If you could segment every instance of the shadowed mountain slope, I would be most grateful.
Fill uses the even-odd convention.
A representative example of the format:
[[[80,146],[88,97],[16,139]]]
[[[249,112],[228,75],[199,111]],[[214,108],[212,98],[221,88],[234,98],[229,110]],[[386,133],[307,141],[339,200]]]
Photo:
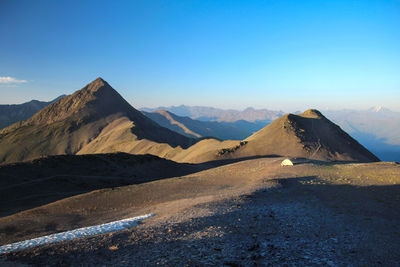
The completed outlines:
[[[21,104],[4,105],[0,105],[0,129],[4,128],[17,122],[28,119],[32,116],[37,112],[50,104],[54,103],[66,95],[62,95],[53,100],[48,102],[35,100]]]
[[[0,163],[15,162],[31,159],[46,155],[71,154],[105,153],[118,151],[141,154],[148,153],[163,156],[175,147],[187,147],[194,143],[194,140],[181,135],[160,126],[135,109],[127,102],[103,79],[99,78],[75,93],[65,97],[41,110],[28,120],[16,123],[0,131]]]
[[[226,140],[232,139],[235,140],[241,140],[247,138],[248,136],[264,127],[267,123],[245,121],[241,120],[233,122],[204,121],[196,120],[186,117],[178,116],[166,110],[159,110],[152,112],[142,112],[148,117],[162,126],[189,137],[198,138],[211,136],[219,139]]]
[[[242,143],[243,145],[234,149],[220,152],[220,154],[232,157],[237,157],[261,155],[279,155],[291,157],[300,157],[320,160],[337,161],[359,161],[364,162],[379,161],[379,159],[336,125],[323,116],[318,110],[308,110],[303,113],[298,115],[289,114],[285,115],[251,136]]]
[[[178,163],[151,155],[133,155],[125,153],[112,153],[110,154],[75,155],[62,155],[46,157],[25,162],[1,165],[0,170],[0,217],[23,210],[43,205],[67,197],[92,191],[96,189],[116,187],[131,184],[138,184],[160,179],[184,175],[200,171],[207,167],[198,165]]]

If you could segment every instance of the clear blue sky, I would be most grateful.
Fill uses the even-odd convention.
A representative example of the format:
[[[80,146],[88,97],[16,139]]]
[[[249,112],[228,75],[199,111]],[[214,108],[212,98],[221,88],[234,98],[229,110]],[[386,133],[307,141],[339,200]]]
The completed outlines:
[[[103,77],[135,107],[188,104],[242,109],[249,106],[290,111],[312,107],[323,109],[328,108],[367,108],[376,104],[400,111],[400,0],[325,1],[154,1],[36,1],[0,0],[0,103],[20,103],[31,99],[48,100],[65,93],[70,94],[99,76]]]

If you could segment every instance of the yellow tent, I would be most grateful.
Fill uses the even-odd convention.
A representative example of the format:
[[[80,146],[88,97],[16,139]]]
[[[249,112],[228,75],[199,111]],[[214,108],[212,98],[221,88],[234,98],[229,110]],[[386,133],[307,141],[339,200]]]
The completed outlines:
[[[284,159],[281,164],[281,166],[293,166],[294,165],[292,161],[289,159]]]

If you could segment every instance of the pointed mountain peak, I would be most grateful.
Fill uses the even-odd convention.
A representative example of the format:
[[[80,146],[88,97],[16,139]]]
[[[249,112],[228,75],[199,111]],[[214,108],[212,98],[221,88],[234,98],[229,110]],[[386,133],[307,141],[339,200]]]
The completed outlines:
[[[294,157],[301,157],[321,160],[336,161],[361,161],[365,162],[374,161],[379,161],[379,159],[350,136],[339,127],[328,119],[320,112],[314,109],[310,109],[298,115],[288,114],[281,117],[246,139],[249,143],[242,149],[241,156],[247,156],[254,152],[258,155],[278,155]]]
[[[88,91],[93,93],[98,91],[102,88],[104,87],[111,88],[111,87],[105,80],[100,77],[99,77],[93,81],[83,88],[82,90]]]
[[[287,126],[287,124],[293,124],[304,118],[317,119],[321,119],[326,117],[319,111],[315,109],[308,109],[302,113],[300,112],[296,112],[295,114],[289,113],[284,115],[278,119],[276,120],[281,123],[282,127],[285,126]]]
[[[370,107],[372,108],[368,109],[369,112],[378,113],[389,113],[393,112],[389,109],[382,106],[377,106],[373,107]]]
[[[67,117],[74,116],[81,118],[81,119],[95,116],[98,117],[105,116],[116,113],[129,113],[133,108],[122,98],[120,94],[109,85],[106,81],[100,77],[88,84],[83,88],[70,95],[64,97],[53,103],[34,115],[31,119],[25,122],[25,124],[45,124],[66,119]]]
[[[105,83],[107,82],[101,77],[97,77],[99,78],[96,78],[93,82],[99,81]]]
[[[383,107],[382,109],[382,106],[375,106],[377,107],[373,107],[372,109],[374,112],[378,112],[382,111]]]
[[[315,109],[309,109],[305,111],[302,113],[298,115],[300,116],[310,118],[324,118],[324,117],[321,112]]]

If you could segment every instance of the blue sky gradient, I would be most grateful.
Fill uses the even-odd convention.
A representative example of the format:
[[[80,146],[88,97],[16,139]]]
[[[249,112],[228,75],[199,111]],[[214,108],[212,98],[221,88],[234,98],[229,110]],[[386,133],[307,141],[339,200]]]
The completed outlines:
[[[330,109],[348,108],[365,109],[378,104],[400,112],[400,1],[348,1],[123,1],[21,1],[1,0],[0,5],[0,77],[12,77],[26,82],[0,82],[0,104],[25,102],[32,99],[49,100],[65,93],[70,94],[101,75],[136,108],[187,104],[242,109],[249,106],[289,111],[302,110],[309,108]]]

